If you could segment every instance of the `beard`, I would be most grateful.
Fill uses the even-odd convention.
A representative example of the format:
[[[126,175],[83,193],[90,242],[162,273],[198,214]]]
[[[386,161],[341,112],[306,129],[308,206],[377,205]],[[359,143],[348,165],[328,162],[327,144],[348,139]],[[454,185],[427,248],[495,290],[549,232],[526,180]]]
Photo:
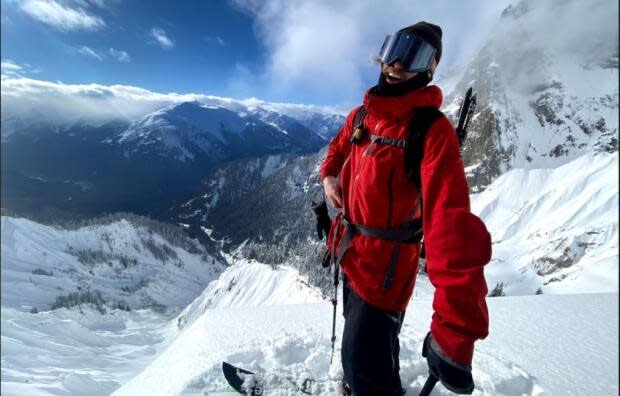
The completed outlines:
[[[388,83],[386,75],[381,69],[378,84],[373,89],[373,93],[379,96],[401,96],[426,86],[432,81],[432,72],[420,72],[410,79],[397,83]]]

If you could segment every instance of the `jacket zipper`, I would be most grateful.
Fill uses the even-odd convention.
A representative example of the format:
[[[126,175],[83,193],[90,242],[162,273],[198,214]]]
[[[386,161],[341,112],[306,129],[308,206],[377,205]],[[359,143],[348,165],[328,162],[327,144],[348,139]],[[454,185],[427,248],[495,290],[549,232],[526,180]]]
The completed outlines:
[[[394,167],[392,167],[388,178],[388,202],[387,223],[387,228],[391,230],[392,205],[393,207],[393,193],[392,184],[394,173]]]
[[[353,181],[353,186],[356,187],[360,174],[363,165],[365,161],[365,157],[369,155],[374,151],[371,147],[374,143],[370,142],[366,147],[361,155],[361,157],[356,170],[356,174]],[[352,198],[351,205],[351,209],[352,208],[354,203]],[[355,197],[358,194],[353,194],[351,198]]]

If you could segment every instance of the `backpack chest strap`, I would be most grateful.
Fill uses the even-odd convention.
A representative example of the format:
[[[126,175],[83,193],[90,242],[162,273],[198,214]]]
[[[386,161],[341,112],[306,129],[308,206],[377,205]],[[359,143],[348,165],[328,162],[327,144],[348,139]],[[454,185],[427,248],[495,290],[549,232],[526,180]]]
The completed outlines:
[[[396,139],[384,136],[374,135],[370,135],[370,138],[371,142],[379,144],[389,145],[403,149],[405,148],[406,143],[406,139]]]

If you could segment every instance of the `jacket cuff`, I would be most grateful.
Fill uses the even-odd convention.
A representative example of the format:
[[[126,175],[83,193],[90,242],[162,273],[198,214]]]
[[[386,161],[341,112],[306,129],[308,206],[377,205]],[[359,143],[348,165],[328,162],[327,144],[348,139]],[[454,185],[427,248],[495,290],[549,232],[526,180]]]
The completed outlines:
[[[473,358],[474,346],[474,341],[467,337],[457,334],[451,330],[442,328],[436,325],[434,321],[431,325],[431,334],[433,339],[444,355],[458,365],[470,366]]]
[[[332,173],[326,170],[321,170],[320,173],[320,183],[322,184],[324,179],[329,176],[337,177],[336,175],[330,174]]]

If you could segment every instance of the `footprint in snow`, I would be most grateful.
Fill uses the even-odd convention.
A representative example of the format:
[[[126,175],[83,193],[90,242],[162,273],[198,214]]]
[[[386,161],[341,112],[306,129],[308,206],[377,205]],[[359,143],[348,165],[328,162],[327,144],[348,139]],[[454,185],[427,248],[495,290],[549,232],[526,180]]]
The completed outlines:
[[[542,396],[546,393],[538,384],[533,376],[529,375],[526,371],[514,363],[495,357],[483,352],[477,352],[474,361],[472,372],[476,386],[473,396]],[[428,369],[426,361],[421,355],[423,337],[416,334],[406,326],[401,333],[401,347],[400,356],[401,378],[407,390],[407,395],[418,395],[428,376]],[[452,395],[454,394],[438,383],[431,395]]]
[[[319,334],[309,332],[302,334],[284,334],[272,339],[266,339],[250,344],[243,345],[241,349],[230,354],[226,359],[230,364],[264,375],[266,394],[271,396],[288,395],[303,395],[296,389],[294,384],[300,385],[304,379],[311,378],[316,380],[312,387],[312,395],[338,395],[342,373],[339,344],[334,355],[334,362],[330,366],[331,344],[329,338]],[[473,374],[476,385],[473,395],[514,396],[542,396],[546,395],[534,378],[516,364],[479,352],[474,361]],[[402,381],[407,391],[407,395],[418,395],[428,375],[426,360],[421,357],[422,337],[405,326],[401,335],[400,367]],[[209,368],[202,374],[191,382],[181,394],[185,396],[234,394],[223,377],[220,363]],[[439,383],[431,395],[454,395]]]

